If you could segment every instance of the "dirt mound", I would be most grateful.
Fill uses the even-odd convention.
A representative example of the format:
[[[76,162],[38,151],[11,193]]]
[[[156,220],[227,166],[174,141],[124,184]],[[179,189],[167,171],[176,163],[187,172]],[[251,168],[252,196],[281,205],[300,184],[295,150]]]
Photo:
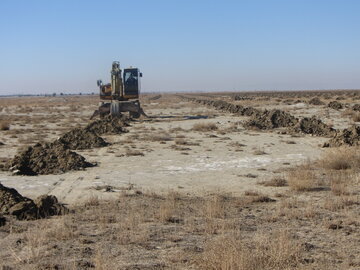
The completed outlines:
[[[324,147],[336,147],[344,145],[352,146],[356,146],[360,145],[360,126],[353,126],[353,127],[339,131],[336,134],[330,141],[324,144]]]
[[[360,104],[355,104],[352,108],[352,110],[356,111],[360,111]]]
[[[315,97],[311,99],[308,101],[309,104],[314,105],[325,105],[325,104],[324,102],[319,99],[321,98]]]
[[[294,130],[297,132],[314,135],[317,136],[326,136],[324,137],[332,136],[335,132],[335,130],[318,119],[314,116],[310,118],[309,117],[303,118],[295,128]]]
[[[55,142],[50,144],[38,144],[29,147],[25,150],[17,155],[6,164],[7,169],[15,173],[23,175],[53,174],[57,174],[72,170],[80,170],[94,165],[88,162],[87,162],[83,156],[71,151],[63,145]]]
[[[45,218],[49,216],[60,215],[62,215],[68,213],[69,211],[63,204],[59,203],[57,197],[52,195],[42,195],[40,196],[34,200],[34,202],[38,210],[38,214],[37,218]]]
[[[243,125],[247,128],[254,128],[266,130],[275,128],[284,127],[291,127],[295,126],[298,122],[298,119],[293,116],[290,114],[280,110],[270,110],[272,111],[265,110],[264,112],[253,115],[251,119]]]
[[[75,128],[68,132],[63,135],[54,142],[54,143],[58,143],[63,144],[66,148],[76,150],[85,149],[89,149],[97,147],[103,147],[108,145],[108,144],[104,139],[100,137],[95,133],[85,128],[86,129],[79,128]]]
[[[129,120],[130,119],[124,116],[118,117],[113,117],[109,115],[101,119],[97,120],[96,120],[92,122],[85,127],[85,130],[92,132],[98,135],[100,135],[108,133],[113,134],[117,134],[126,132],[128,131],[124,128],[130,125],[128,124]]]
[[[343,104],[337,101],[331,101],[328,105],[328,107],[333,108],[331,109],[339,110],[343,108]]]
[[[68,212],[67,208],[58,202],[57,198],[55,196],[43,195],[39,197],[34,201],[19,194],[15,189],[6,187],[0,183],[0,215],[12,215],[16,216],[19,220],[28,220],[48,217],[48,216],[64,214]]]

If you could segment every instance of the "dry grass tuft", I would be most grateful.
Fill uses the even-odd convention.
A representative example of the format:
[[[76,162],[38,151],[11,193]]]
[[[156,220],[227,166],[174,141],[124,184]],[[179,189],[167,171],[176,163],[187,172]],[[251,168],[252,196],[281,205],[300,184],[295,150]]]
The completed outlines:
[[[125,155],[129,157],[130,156],[144,156],[144,153],[138,150],[127,149]]]
[[[287,186],[287,182],[284,178],[280,177],[275,177],[271,179],[272,180],[260,182],[261,185],[271,187],[280,187]]]
[[[317,178],[315,172],[306,168],[300,166],[300,167],[296,168],[293,170],[287,173],[287,181],[290,188],[291,189],[295,191],[310,191],[314,189],[317,185]]]
[[[0,130],[5,131],[5,130],[9,130],[10,128],[10,123],[7,121],[1,121],[0,124]]]
[[[301,245],[296,241],[285,231],[271,236],[258,235],[251,241],[245,240],[238,234],[224,235],[219,237],[206,245],[204,253],[199,256],[197,263],[201,269],[217,269],[221,270],[236,269],[249,269],[253,270],[272,269],[293,269],[300,263],[302,250]]]
[[[360,155],[359,148],[357,147],[342,147],[344,148],[330,149],[324,153],[320,161],[321,166],[326,169],[333,170],[337,170],[356,169],[360,167]]]
[[[337,196],[348,195],[349,193],[349,185],[353,183],[352,179],[353,175],[346,171],[341,171],[337,172],[334,172],[329,175],[330,183],[331,190],[333,194]]]
[[[218,126],[214,123],[198,123],[193,125],[192,130],[197,131],[203,132],[212,131],[218,130]]]
[[[141,140],[146,141],[157,142],[161,142],[172,141],[173,139],[171,135],[165,132],[159,132],[161,133],[156,133],[144,134],[141,138]]]

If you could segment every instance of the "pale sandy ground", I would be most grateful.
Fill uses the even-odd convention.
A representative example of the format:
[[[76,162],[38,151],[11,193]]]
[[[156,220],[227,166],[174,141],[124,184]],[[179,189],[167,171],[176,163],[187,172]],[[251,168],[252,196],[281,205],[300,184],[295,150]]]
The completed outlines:
[[[7,172],[0,172],[0,182],[7,186],[15,188],[22,194],[31,198],[44,194],[51,194],[57,196],[61,202],[71,204],[86,200],[90,197],[95,196],[106,199],[115,196],[124,189],[161,192],[176,190],[188,193],[199,194],[223,191],[237,195],[249,190],[260,190],[270,194],[276,192],[274,188],[261,186],[256,183],[260,181],[283,175],[285,169],[305,161],[317,159],[323,150],[318,146],[326,142],[325,138],[306,136],[293,138],[289,135],[281,135],[274,132],[259,132],[245,130],[240,124],[237,131],[231,132],[225,130],[232,125],[247,118],[219,112],[213,109],[177,100],[173,103],[158,104],[160,103],[155,101],[146,103],[145,110],[152,119],[132,123],[128,133],[118,135],[104,136],[108,141],[114,143],[108,147],[79,151],[89,162],[97,162],[98,166],[81,171],[74,171],[59,175],[25,176],[14,176]],[[219,131],[201,132],[191,130],[195,123],[211,123],[218,124]],[[165,142],[141,140],[144,135],[158,135],[168,132],[174,140]],[[175,144],[174,139],[179,136],[195,145],[179,145],[191,149],[180,151],[170,147]],[[12,157],[15,153],[14,148],[1,147],[1,157]],[[145,156],[124,156],[127,147],[141,152]],[[92,107],[81,111],[81,117],[91,115]],[[208,119],[191,119],[198,115],[208,116]],[[112,192],[106,192],[104,186],[112,186]],[[177,132],[171,132],[175,128],[182,128]],[[234,146],[237,142],[245,146]],[[260,150],[266,154],[257,154]],[[225,134],[220,134],[223,129]]]

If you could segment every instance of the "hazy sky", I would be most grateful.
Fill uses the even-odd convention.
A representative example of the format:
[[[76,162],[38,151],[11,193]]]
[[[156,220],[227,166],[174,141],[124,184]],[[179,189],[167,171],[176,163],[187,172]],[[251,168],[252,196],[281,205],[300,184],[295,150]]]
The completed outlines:
[[[142,81],[143,91],[185,91],[196,90],[209,91],[311,89],[329,89],[360,88],[360,0],[251,0],[247,1],[213,0],[105,0],[100,1],[62,0],[0,0],[0,94],[58,93],[97,92],[96,80],[109,81],[112,60],[119,60],[122,68],[130,66],[139,67],[144,74]]]

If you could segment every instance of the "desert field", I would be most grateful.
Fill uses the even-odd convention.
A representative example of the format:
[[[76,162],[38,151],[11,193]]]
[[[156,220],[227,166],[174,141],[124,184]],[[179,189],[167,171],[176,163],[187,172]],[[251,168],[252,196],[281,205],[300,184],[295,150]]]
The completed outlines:
[[[360,91],[339,91],[317,91],[151,94],[142,94],[141,105],[148,116],[133,120],[126,117],[89,120],[99,101],[98,96],[6,97],[0,99],[0,268],[9,269],[360,269],[360,126]],[[36,203],[41,195],[57,196],[56,211],[50,212]],[[35,210],[29,210],[33,202],[37,205]]]

